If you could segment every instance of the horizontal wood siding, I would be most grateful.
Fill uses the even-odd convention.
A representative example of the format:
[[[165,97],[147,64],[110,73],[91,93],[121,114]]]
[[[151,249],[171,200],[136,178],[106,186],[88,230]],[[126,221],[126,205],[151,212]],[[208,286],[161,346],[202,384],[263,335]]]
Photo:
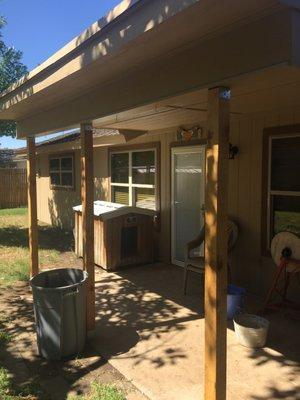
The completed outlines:
[[[236,158],[229,161],[229,214],[237,223],[239,227],[239,239],[233,255],[233,278],[234,282],[245,287],[251,292],[263,295],[268,288],[276,268],[271,258],[261,254],[261,210],[262,188],[262,164],[263,132],[265,128],[279,126],[296,124],[300,122],[300,108],[291,109],[280,110],[270,113],[254,115],[232,120],[230,132],[230,141],[239,147],[239,152]]]
[[[81,185],[80,178],[80,151],[74,151],[75,184],[74,189],[56,188],[51,188],[49,174],[49,154],[42,154],[37,157],[37,191],[38,213],[38,219],[43,222],[69,229],[74,228],[74,215],[72,207],[81,203],[81,194],[80,189]]]
[[[239,147],[239,152],[235,159],[229,161],[229,214],[237,223],[240,229],[239,238],[233,256],[233,276],[234,282],[245,287],[251,292],[264,294],[267,289],[273,276],[275,268],[271,259],[261,255],[261,216],[262,154],[263,128],[300,123],[300,108],[288,109],[231,119],[230,138],[231,143]],[[161,191],[160,195],[161,227],[160,233],[157,233],[157,258],[161,261],[170,262],[170,234],[171,230],[170,219],[171,208],[170,175],[170,144],[176,140],[177,127],[161,131],[153,132],[130,141],[126,144],[139,144],[153,142],[160,142],[161,148]],[[50,223],[58,223],[73,227],[74,223],[74,217],[71,207],[76,204],[80,204],[79,181],[79,164],[77,152],[75,152],[76,187],[74,192],[61,190],[57,194],[50,190],[48,171],[48,155],[39,156],[40,174],[38,181],[38,215],[40,220]],[[94,148],[95,199],[110,200],[108,163],[108,148]],[[203,127],[205,132],[205,123],[198,123]]]
[[[27,205],[27,176],[26,169],[8,168],[0,168],[0,208],[15,208],[25,206]]]

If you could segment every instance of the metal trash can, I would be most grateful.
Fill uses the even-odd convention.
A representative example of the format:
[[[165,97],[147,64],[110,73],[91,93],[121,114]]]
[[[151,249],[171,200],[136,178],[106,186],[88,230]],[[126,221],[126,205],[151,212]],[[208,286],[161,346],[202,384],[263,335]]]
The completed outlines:
[[[45,271],[37,275],[30,280],[33,293],[38,349],[41,356],[47,359],[54,360],[58,360],[81,352],[85,346],[86,336],[86,286],[88,274],[80,269],[68,268]]]

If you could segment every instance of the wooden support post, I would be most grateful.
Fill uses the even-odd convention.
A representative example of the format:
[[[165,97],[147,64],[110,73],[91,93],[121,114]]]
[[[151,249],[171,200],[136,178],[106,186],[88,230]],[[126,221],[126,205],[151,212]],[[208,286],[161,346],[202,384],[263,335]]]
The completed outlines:
[[[35,276],[39,272],[38,251],[38,235],[37,212],[37,203],[36,180],[36,156],[35,141],[34,137],[27,137],[27,178],[28,200],[29,227],[29,242],[30,264],[30,277]]]
[[[88,280],[87,297],[87,331],[93,331],[95,327],[95,280],[94,257],[94,215],[93,211],[94,191],[93,162],[93,133],[91,124],[85,123],[81,125],[81,152],[82,200],[82,226],[83,248],[83,265],[89,276]]]
[[[218,87],[208,90],[208,97],[207,131],[206,174],[205,235],[205,400],[226,400],[226,368],[227,328],[227,210],[229,139],[229,101],[230,93],[228,89]]]

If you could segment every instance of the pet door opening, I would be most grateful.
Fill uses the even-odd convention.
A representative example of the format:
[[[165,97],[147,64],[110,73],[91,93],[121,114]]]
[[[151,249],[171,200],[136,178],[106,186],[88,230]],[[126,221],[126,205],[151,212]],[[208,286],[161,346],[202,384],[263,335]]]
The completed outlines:
[[[138,228],[136,227],[124,227],[122,228],[121,237],[121,254],[122,258],[125,258],[137,255],[138,247]]]

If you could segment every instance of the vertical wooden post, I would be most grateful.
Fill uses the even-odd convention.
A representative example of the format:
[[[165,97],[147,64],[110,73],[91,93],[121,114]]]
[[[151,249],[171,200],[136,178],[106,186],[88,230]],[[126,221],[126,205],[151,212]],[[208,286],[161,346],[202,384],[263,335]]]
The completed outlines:
[[[38,235],[37,212],[37,203],[36,180],[36,156],[35,141],[34,137],[28,137],[27,140],[27,178],[28,200],[29,227],[29,242],[30,264],[30,277],[34,276],[38,273],[39,269],[38,254]]]
[[[207,132],[208,137],[206,159],[206,182],[205,227],[205,400],[226,400],[226,367],[227,327],[227,212],[229,131],[229,101],[230,93],[228,89],[218,87],[208,90]]]
[[[93,161],[93,136],[92,125],[88,123],[83,123],[81,126],[81,153],[82,199],[82,226],[83,248],[83,265],[89,276],[88,280],[87,297],[87,330],[90,331],[94,330],[95,326],[95,281],[94,258],[94,214],[93,210],[94,192]]]

